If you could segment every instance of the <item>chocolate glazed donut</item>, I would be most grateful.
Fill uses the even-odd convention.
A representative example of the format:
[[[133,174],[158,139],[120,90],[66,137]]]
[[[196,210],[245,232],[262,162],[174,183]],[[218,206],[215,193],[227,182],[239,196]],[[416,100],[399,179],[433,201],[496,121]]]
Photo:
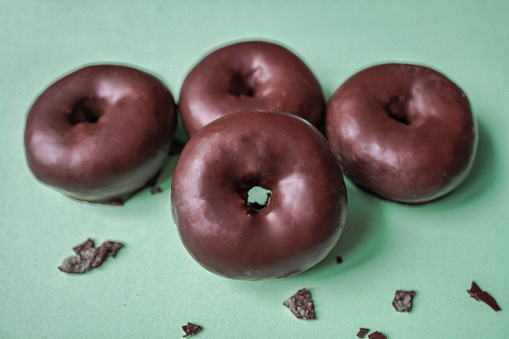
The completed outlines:
[[[156,177],[166,159],[172,140],[176,124],[175,103],[169,90],[156,77],[130,67],[111,65],[95,65],[82,68],[62,78],[51,85],[36,99],[28,113],[24,139],[28,165],[37,179],[73,198],[90,202],[120,204]]]
[[[442,74],[423,66],[399,64],[384,64],[368,68],[354,75],[338,88],[329,100],[326,116],[326,135],[336,153],[345,175],[355,183],[385,198],[405,203],[422,203],[436,199],[452,191],[465,178],[473,163],[477,142],[477,128],[467,97],[461,89]]]
[[[347,206],[346,191],[340,167],[328,143],[321,133],[305,120],[289,114],[261,111],[249,111],[230,115],[214,121],[195,134],[186,145],[178,161],[173,177],[171,195],[173,216],[184,245],[193,258],[209,271],[228,278],[252,280],[284,278],[308,269],[323,259],[338,241],[346,218]],[[272,191],[268,203],[264,208],[251,205],[247,199],[249,190],[256,185]]]
[[[236,112],[250,110],[273,110],[297,115],[317,126],[321,123],[325,110],[325,103],[321,87],[314,75],[301,59],[285,48],[273,43],[258,41],[249,41],[234,44],[221,48],[209,54],[196,65],[187,76],[183,84],[179,101],[179,107],[184,126],[190,136],[194,135],[201,127],[222,116]]]

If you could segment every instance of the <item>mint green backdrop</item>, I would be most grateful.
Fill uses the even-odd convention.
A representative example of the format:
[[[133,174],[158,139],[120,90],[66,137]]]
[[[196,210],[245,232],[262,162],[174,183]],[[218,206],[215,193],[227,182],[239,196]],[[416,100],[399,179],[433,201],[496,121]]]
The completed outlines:
[[[509,338],[509,182],[509,113],[509,1],[369,1],[365,0],[313,1],[56,1],[0,1],[0,263],[0,338],[179,338],[184,334],[180,327],[190,321],[205,327],[195,338],[354,338],[360,326],[384,332],[389,338]],[[408,206],[380,200],[360,190],[347,181],[349,213],[344,235],[330,256],[311,270],[285,280],[260,282],[231,281],[208,273],[193,261],[181,244],[171,216],[170,181],[177,157],[169,159],[160,184],[164,193],[152,197],[146,189],[120,208],[75,202],[38,183],[31,174],[24,158],[23,135],[26,113],[36,96],[56,78],[84,64],[110,62],[134,65],[160,76],[177,98],[185,76],[196,61],[216,46],[243,39],[262,39],[282,43],[302,57],[320,80],[327,98],[348,77],[362,68],[381,62],[407,62],[428,65],[446,74],[467,93],[478,120],[480,136],[477,161],[470,175],[456,191],[440,201],[418,206]],[[108,239],[126,243],[117,258],[82,276],[65,275],[57,269],[61,259],[72,254],[71,248],[90,237],[99,243]],[[317,321],[298,321],[282,304],[285,299],[304,286],[311,290],[316,305]],[[496,298],[503,310],[497,313],[466,295],[473,279]],[[415,289],[414,309],[408,314],[396,313],[391,304],[396,289]],[[336,266],[335,255],[342,255],[344,263]]]

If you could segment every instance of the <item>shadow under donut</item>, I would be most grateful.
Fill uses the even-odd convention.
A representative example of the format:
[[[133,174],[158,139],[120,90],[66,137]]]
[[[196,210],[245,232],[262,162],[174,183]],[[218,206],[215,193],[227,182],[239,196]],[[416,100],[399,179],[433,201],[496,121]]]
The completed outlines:
[[[501,173],[497,164],[497,160],[495,148],[495,143],[489,128],[484,121],[477,115],[478,131],[478,141],[477,150],[473,165],[469,173],[465,179],[455,190],[443,197],[429,203],[437,212],[446,212],[452,209],[465,207],[471,204],[478,204],[493,195],[497,187],[497,183],[500,182]],[[423,203],[423,207],[427,205]]]
[[[178,159],[183,148],[189,139],[189,137],[186,132],[183,126],[180,114],[178,114],[178,120],[174,138],[168,157],[163,167],[159,176],[158,176],[156,184],[169,190],[171,186],[171,182],[172,178]]]
[[[385,230],[384,223],[382,204],[379,198],[360,189],[349,181],[346,180],[347,191],[348,195],[348,209],[347,220],[342,234],[337,245],[332,250],[325,259],[310,269],[295,276],[296,277],[307,277],[308,274],[318,274],[321,278],[333,276],[344,273],[350,269],[360,266],[366,263],[377,256],[383,251],[387,244],[387,238]],[[343,263],[339,264],[335,260],[339,256],[343,259]]]

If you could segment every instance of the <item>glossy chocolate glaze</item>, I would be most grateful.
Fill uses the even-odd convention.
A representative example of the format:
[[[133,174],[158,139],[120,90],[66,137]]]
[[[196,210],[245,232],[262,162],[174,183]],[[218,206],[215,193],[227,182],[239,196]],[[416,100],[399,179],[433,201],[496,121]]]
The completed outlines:
[[[202,127],[219,117],[236,112],[250,110],[273,110],[297,115],[317,126],[321,123],[325,110],[325,103],[321,87],[314,75],[301,59],[285,48],[273,43],[257,41],[250,41],[232,44],[214,51],[201,60],[190,72],[183,83],[179,101],[179,108],[185,128],[191,137]]]
[[[346,218],[347,206],[346,191],[340,167],[327,141],[319,131],[303,119],[287,114],[262,111],[249,111],[230,115],[217,120],[206,126],[191,138],[184,148],[174,171],[171,193],[173,216],[183,243],[193,258],[210,271],[228,278],[252,280],[284,278],[305,270],[322,260],[338,241]],[[258,211],[247,204],[247,191],[254,186],[260,186],[272,192],[267,206]]]
[[[465,178],[473,163],[477,142],[477,129],[468,99],[461,89],[443,75],[427,67],[401,64],[384,64],[371,67],[357,73],[338,88],[329,100],[326,116],[326,135],[340,162],[345,175],[355,183],[385,198],[406,203],[421,203],[433,200],[450,192]]]
[[[176,125],[175,103],[170,92],[156,77],[130,67],[111,65],[96,65],[82,68],[60,79],[47,88],[35,101],[29,111],[27,118],[24,138],[27,161],[34,175],[42,182],[73,198],[91,202],[119,204],[153,180],[164,163],[171,145]]]

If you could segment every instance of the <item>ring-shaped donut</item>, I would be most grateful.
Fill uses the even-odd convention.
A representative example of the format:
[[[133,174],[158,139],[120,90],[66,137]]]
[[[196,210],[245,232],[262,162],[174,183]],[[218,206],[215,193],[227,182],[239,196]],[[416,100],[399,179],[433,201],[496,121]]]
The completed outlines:
[[[170,92],[156,77],[131,67],[116,65],[92,65],[76,70],[53,83],[35,100],[28,113],[24,138],[28,165],[37,179],[73,198],[90,202],[120,204],[155,177],[164,163],[171,145],[176,125],[175,103]]]
[[[229,278],[248,280],[284,278],[308,269],[323,259],[338,241],[345,221],[347,209],[346,191],[340,167],[327,141],[317,129],[303,119],[290,114],[262,111],[252,111],[233,114],[219,119],[206,126],[191,138],[184,148],[176,166],[173,177],[171,195],[173,216],[184,245],[193,258],[205,268],[214,273]],[[256,185],[271,191],[268,204],[260,209],[252,207],[247,199],[248,191]]]
[[[356,184],[373,192],[382,197],[404,203],[422,203],[436,199],[450,192],[462,182],[472,166],[477,144],[477,128],[467,96],[459,87],[441,73],[424,66],[401,64],[383,64],[364,69],[351,77],[338,88],[329,100],[326,115],[326,135],[336,153],[345,175]]]
[[[248,41],[229,45],[216,50],[204,57],[188,74],[182,86],[179,102],[179,108],[184,127],[190,136],[194,135],[201,127],[222,116],[236,112],[250,110],[271,110],[289,113],[302,117],[317,126],[321,123],[325,112],[325,103],[321,87],[314,75],[304,62],[287,49],[274,43],[259,41]]]

